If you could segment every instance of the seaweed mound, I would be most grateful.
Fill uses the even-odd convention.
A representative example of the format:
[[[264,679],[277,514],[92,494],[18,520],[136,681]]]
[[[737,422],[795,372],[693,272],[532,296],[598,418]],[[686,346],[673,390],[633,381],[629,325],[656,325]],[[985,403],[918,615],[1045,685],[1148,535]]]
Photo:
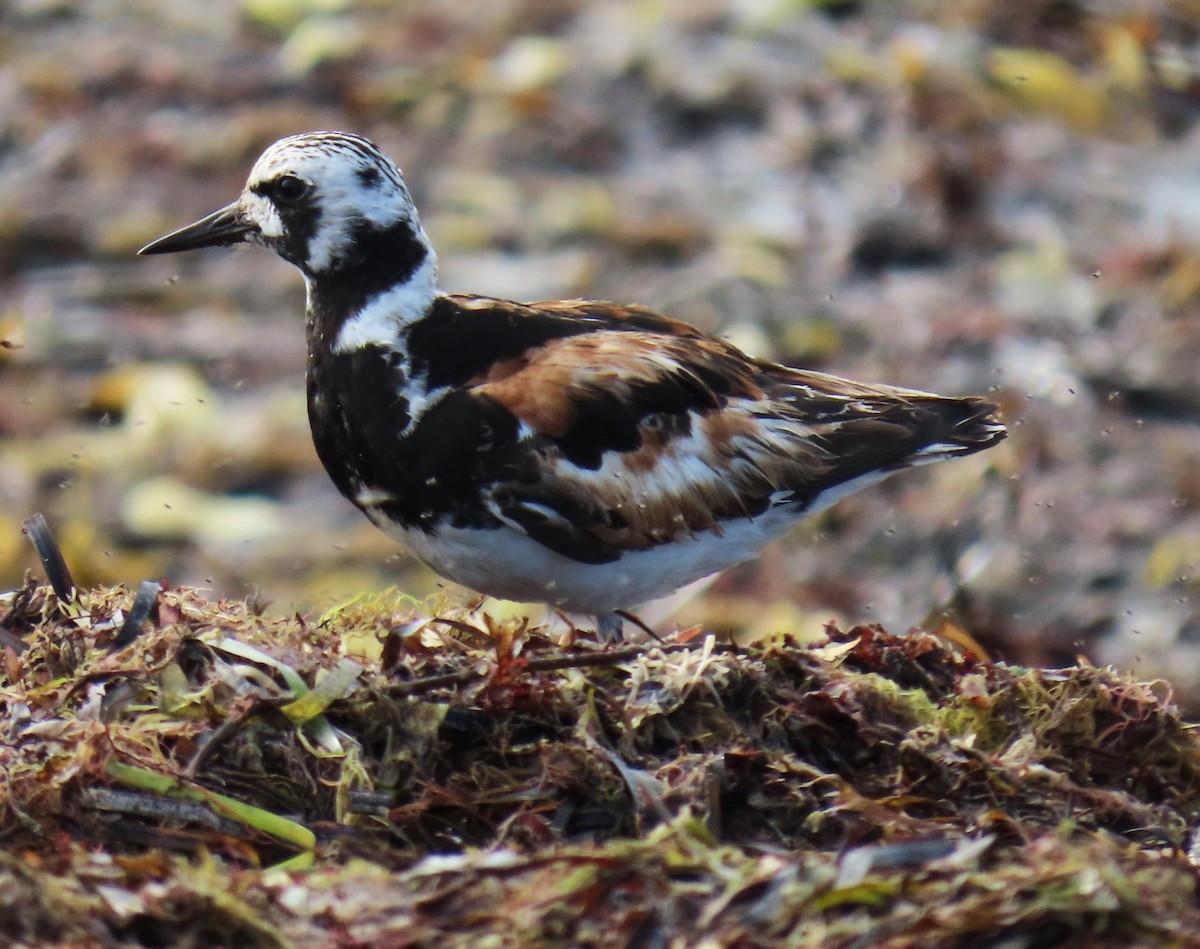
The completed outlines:
[[[1141,683],[1089,665],[1048,672],[983,661],[921,631],[895,637],[876,626],[828,627],[828,641],[802,646],[787,635],[742,648],[693,632],[670,641],[601,649],[581,638],[565,645],[519,620],[495,621],[478,608],[431,615],[398,593],[355,601],[317,620],[269,616],[249,602],[211,602],[195,589],[93,589],[68,602],[32,582],[1,599],[3,660],[0,890],[8,939],[91,945],[483,945],[722,945],[905,946],[1197,944],[1200,914],[1189,844],[1200,806],[1200,745],[1162,683]]]

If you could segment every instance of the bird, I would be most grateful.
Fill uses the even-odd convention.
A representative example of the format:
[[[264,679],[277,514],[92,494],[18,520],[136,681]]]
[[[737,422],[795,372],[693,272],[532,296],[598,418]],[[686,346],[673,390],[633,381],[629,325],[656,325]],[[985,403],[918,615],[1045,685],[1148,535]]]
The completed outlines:
[[[996,405],[982,397],[948,397],[896,386],[869,384],[752,357],[724,339],[641,306],[582,300],[523,302],[444,291],[439,287],[437,257],[398,166],[367,138],[347,131],[290,135],[269,146],[252,166],[245,188],[234,202],[139,249],[142,256],[245,243],[270,249],[300,270],[306,284],[307,408],[316,452],[340,493],[438,575],[483,594],[595,617],[600,642],[621,638],[625,612],[755,556],[800,520],[902,469],[989,449],[1007,436]]]

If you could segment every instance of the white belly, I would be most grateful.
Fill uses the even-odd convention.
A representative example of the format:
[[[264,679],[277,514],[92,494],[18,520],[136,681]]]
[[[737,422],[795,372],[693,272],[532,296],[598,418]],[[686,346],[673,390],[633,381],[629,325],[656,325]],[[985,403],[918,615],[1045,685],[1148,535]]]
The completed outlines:
[[[722,533],[703,532],[646,550],[627,553],[617,561],[601,564],[584,564],[547,549],[519,529],[506,526],[488,531],[445,527],[432,534],[404,529],[389,521],[375,523],[438,574],[464,586],[499,599],[551,604],[573,613],[600,615],[663,597],[692,582],[753,558],[765,544],[780,536],[801,519],[827,507],[856,490],[884,479],[889,473],[875,472],[823,493],[809,510],[783,504],[755,518],[725,522]]]
[[[730,526],[720,538],[708,533],[649,550],[627,553],[617,561],[601,564],[583,564],[551,551],[516,529],[506,527],[485,531],[444,528],[435,535],[393,529],[388,531],[438,574],[474,590],[500,599],[551,604],[571,612],[599,615],[668,595],[683,585],[754,557],[764,543],[786,530],[786,524],[769,533],[764,525],[743,523]]]

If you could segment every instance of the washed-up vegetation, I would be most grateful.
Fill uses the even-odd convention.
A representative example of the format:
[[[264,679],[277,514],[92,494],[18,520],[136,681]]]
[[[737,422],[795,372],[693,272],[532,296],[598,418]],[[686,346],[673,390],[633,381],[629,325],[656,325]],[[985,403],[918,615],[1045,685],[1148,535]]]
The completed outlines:
[[[878,627],[830,628],[825,641],[803,646],[786,634],[742,648],[705,636],[599,648],[582,636],[565,645],[518,620],[495,621],[483,609],[434,614],[395,592],[351,602],[319,618],[272,616],[244,602],[211,601],[193,589],[159,590],[133,642],[113,650],[136,599],[130,590],[97,588],[66,602],[32,582],[5,599],[0,765],[5,776],[0,881],[8,938],[84,945],[479,945],[635,945],[965,946],[1018,938],[1056,945],[1195,945],[1200,916],[1191,852],[1200,803],[1200,743],[1172,706],[1165,683],[1140,683],[1103,668],[1036,670],[983,661],[923,632],[896,637]]]

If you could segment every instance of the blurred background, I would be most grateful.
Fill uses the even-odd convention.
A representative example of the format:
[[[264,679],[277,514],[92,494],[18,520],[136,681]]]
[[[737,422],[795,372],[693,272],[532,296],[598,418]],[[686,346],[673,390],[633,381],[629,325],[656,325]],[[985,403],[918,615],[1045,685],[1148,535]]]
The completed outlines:
[[[421,597],[440,588],[334,492],[312,452],[304,409],[303,282],[287,264],[252,248],[138,260],[138,246],[233,199],[260,149],[285,133],[333,127],[368,134],[402,165],[441,257],[445,288],[523,299],[581,296],[642,303],[726,336],[753,353],[859,378],[1000,400],[1013,436],[995,452],[900,475],[814,519],[683,607],[677,620],[756,636],[780,629],[816,634],[825,620],[965,628],[997,655],[1025,663],[1112,662],[1146,677],[1168,675],[1185,704],[1200,708],[1200,0],[801,2],[797,0],[324,0],[8,1],[0,17],[0,589],[12,589],[37,562],[19,524],[36,510],[46,513],[79,583],[195,583],[220,596],[256,596],[274,611],[321,610],[356,593],[396,585]]]

